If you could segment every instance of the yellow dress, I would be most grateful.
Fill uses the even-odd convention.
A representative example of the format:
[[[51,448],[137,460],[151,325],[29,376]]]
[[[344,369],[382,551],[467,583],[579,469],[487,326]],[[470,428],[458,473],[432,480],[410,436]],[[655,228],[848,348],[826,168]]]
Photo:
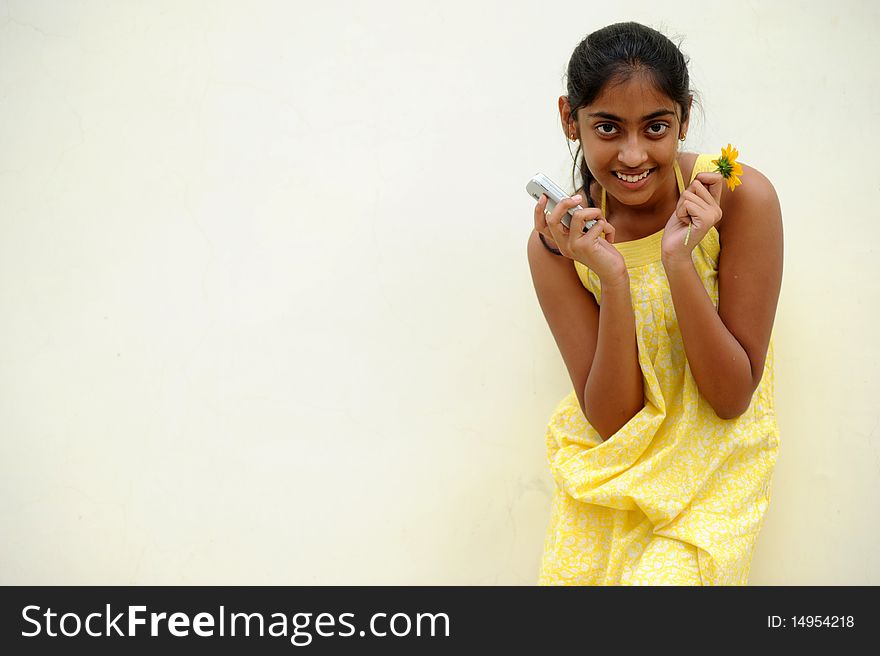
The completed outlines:
[[[539,585],[746,585],[754,546],[770,501],[771,480],[779,449],[779,434],[774,407],[772,333],[761,381],[745,414],[723,421],[700,394],[687,361],[661,256],[662,230],[639,240],[614,244],[626,261],[631,283],[639,360],[645,393],[645,407],[605,442],[584,417],[573,389],[554,410],[546,432],[549,466],[556,483],[539,575]],[[717,310],[720,237],[714,226],[692,253],[695,266]],[[597,275],[581,263],[574,263],[581,281],[601,306],[601,286]],[[714,169],[711,160],[719,155],[699,155],[690,180],[700,172]],[[676,170],[680,194],[684,188],[680,170]]]

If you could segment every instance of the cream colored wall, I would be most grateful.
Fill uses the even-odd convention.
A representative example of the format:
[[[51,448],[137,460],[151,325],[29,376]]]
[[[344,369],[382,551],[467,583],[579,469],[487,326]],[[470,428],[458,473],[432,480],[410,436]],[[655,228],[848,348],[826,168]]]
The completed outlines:
[[[751,584],[878,584],[878,367],[878,230],[876,154],[880,148],[880,89],[876,73],[880,19],[876,3],[648,2],[522,2],[0,2],[0,327],[0,516],[7,531],[0,545],[0,584],[534,584],[554,485],[545,460],[543,427],[571,384],[535,298],[524,251],[534,208],[523,187],[538,170],[565,180],[571,164],[555,111],[568,56],[585,33],[617,20],[638,20],[682,39],[707,120],[693,125],[685,148],[705,152],[731,142],[776,185],[785,217],[785,273],[775,328],[778,418],[783,439],[771,505],[753,562]]]

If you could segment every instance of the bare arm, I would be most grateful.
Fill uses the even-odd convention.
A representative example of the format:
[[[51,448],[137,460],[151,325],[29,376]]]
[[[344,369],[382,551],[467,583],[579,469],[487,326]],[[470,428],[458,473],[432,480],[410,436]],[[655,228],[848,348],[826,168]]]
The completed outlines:
[[[537,231],[533,231],[528,241],[528,257],[534,286],[543,312],[568,370],[583,414],[604,440],[613,435],[644,406],[644,396],[635,336],[635,324],[628,277],[613,284],[603,282],[601,311],[593,296],[583,287],[571,259],[549,253],[539,241]]]
[[[761,380],[781,286],[783,246],[781,211],[776,193],[769,181],[755,169],[744,166],[743,186],[722,198],[723,219],[719,224],[723,251],[719,263],[719,306],[717,312],[691,261],[664,261],[688,363],[701,393],[721,418],[732,419],[744,413],[749,406],[754,392]]]
[[[615,284],[603,283],[596,354],[586,383],[584,395],[587,418],[605,440],[615,433],[644,407],[643,377],[638,359],[634,314],[628,276]]]

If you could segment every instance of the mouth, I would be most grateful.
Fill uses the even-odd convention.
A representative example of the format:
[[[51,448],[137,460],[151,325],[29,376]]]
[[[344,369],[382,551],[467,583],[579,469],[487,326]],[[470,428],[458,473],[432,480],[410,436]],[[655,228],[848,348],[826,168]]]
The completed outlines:
[[[641,186],[654,170],[654,168],[647,169],[637,174],[628,174],[617,171],[613,171],[618,180],[626,186],[630,188],[635,188]]]

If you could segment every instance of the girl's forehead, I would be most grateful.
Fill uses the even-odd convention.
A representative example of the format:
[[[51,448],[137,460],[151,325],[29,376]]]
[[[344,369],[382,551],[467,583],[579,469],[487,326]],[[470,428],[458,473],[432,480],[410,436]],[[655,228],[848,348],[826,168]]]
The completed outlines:
[[[590,105],[581,108],[580,113],[583,117],[592,112],[599,112],[612,113],[621,117],[632,116],[640,117],[659,109],[665,109],[676,110],[676,103],[667,95],[660,90],[649,77],[642,75],[635,75],[627,80],[607,83]],[[645,108],[650,108],[646,113]]]

